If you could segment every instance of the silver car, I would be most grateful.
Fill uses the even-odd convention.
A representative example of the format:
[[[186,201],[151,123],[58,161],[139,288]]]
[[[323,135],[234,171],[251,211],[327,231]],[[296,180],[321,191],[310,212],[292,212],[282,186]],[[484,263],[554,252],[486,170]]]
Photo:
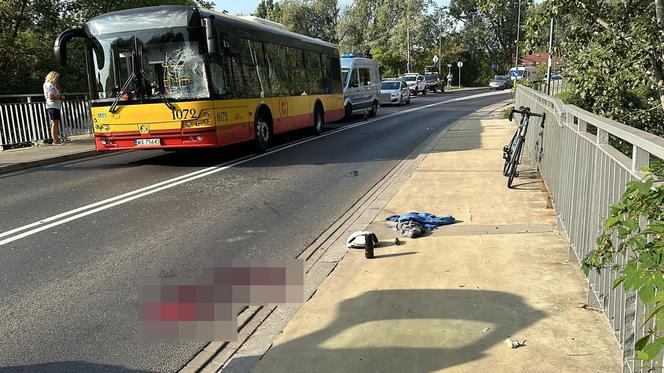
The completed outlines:
[[[406,82],[399,79],[392,80],[382,80],[380,88],[380,102],[382,105],[389,104],[395,104],[400,105],[410,103],[410,90]]]

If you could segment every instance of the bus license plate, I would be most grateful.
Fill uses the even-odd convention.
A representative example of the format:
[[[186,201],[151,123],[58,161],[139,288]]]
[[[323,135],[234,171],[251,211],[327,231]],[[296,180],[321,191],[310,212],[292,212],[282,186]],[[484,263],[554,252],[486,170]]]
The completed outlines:
[[[135,146],[160,146],[160,139],[156,138],[152,138],[150,139],[136,139],[135,142]]]

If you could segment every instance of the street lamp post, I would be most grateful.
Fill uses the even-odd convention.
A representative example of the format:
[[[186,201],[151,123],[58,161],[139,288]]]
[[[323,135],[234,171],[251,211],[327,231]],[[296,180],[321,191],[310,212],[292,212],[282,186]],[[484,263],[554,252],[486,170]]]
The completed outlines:
[[[546,90],[548,95],[552,94],[551,93],[552,69],[552,55],[553,51],[554,33],[555,22],[552,16],[550,23],[549,47],[548,56],[547,77]]]
[[[521,8],[521,0],[519,0],[518,3],[518,13],[517,28],[516,49],[515,67],[518,72],[519,51],[519,43],[518,45],[520,38],[520,28]]]
[[[406,6],[406,18],[407,38],[407,72],[410,73],[411,71],[410,47],[410,36],[409,29],[410,21],[409,23],[408,5],[408,1],[405,2]]]

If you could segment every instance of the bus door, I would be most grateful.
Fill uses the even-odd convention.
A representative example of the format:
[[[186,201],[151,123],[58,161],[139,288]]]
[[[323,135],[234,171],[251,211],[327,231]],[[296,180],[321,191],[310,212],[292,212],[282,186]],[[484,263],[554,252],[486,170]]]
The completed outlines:
[[[215,119],[218,141],[221,146],[253,139],[254,133],[247,106],[247,100],[245,94],[245,84],[242,72],[242,65],[236,45],[232,48],[224,48],[223,53],[219,56],[214,57],[210,66],[212,80],[215,94],[221,100],[215,100]],[[228,35],[222,33],[221,39],[225,46],[228,46]]]

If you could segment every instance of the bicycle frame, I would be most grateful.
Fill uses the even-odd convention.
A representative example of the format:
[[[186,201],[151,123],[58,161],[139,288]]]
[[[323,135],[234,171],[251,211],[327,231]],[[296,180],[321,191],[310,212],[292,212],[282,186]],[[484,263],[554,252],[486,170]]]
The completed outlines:
[[[529,123],[530,116],[534,116],[542,118],[541,126],[544,127],[545,114],[532,113],[528,107],[523,107],[523,106],[518,109],[512,108],[509,115],[509,120],[512,121],[514,112],[522,115],[519,126],[510,143],[503,148],[503,158],[506,160],[503,168],[503,175],[508,177],[508,188],[512,187],[513,178],[518,177],[517,169],[522,153],[522,149],[524,145]]]

